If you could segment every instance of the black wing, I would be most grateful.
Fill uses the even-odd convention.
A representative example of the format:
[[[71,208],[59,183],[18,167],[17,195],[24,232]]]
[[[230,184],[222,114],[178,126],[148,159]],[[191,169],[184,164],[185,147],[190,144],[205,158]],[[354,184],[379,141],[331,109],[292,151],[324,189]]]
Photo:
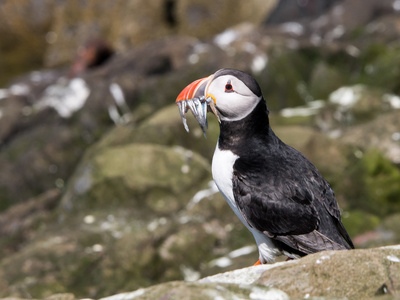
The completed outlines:
[[[234,165],[233,186],[236,203],[244,218],[250,226],[264,233],[268,236],[283,243],[291,248],[306,254],[325,250],[344,249],[354,248],[350,238],[340,220],[340,212],[333,191],[314,166],[298,151],[284,144],[278,155],[270,157],[264,155],[256,158],[252,157],[239,157]]]

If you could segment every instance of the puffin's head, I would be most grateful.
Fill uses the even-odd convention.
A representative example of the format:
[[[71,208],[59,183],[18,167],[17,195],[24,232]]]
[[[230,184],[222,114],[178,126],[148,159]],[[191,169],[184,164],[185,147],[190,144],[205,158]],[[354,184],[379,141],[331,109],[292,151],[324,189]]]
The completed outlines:
[[[177,97],[176,102],[180,109],[181,116],[183,120],[186,130],[188,131],[185,114],[189,108],[193,113],[203,130],[207,125],[207,120],[206,115],[208,106],[217,117],[219,121],[237,121],[247,116],[262,99],[261,89],[255,79],[250,75],[242,71],[231,69],[222,69],[208,77],[197,80],[188,85]]]

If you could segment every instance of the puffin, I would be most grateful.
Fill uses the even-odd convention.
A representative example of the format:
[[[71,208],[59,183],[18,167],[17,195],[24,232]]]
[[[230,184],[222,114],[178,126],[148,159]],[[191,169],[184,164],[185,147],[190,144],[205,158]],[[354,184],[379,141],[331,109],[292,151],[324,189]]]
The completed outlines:
[[[207,112],[212,112],[219,121],[220,133],[212,160],[212,177],[220,192],[236,215],[253,235],[259,251],[259,258],[255,265],[275,262],[276,256],[285,255],[290,259],[296,259],[312,253],[328,250],[343,250],[354,249],[353,243],[341,220],[340,210],[333,190],[318,170],[303,154],[280,140],[270,126],[268,109],[259,85],[251,75],[243,71],[232,69],[222,69],[207,77],[194,81],[181,91],[176,100],[185,128],[189,131],[185,115],[189,110],[193,113],[204,133],[207,126]]]

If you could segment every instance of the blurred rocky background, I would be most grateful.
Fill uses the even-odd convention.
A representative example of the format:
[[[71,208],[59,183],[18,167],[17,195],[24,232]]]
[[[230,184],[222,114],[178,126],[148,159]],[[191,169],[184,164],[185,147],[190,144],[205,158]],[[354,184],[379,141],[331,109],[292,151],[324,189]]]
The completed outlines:
[[[253,238],[231,211],[212,183],[210,163],[219,131],[217,123],[210,117],[206,140],[194,119],[189,117],[190,134],[185,132],[174,100],[187,83],[225,67],[236,68],[252,73],[259,82],[270,110],[273,128],[281,139],[303,152],[320,170],[332,185],[343,212],[343,221],[358,249],[400,243],[400,0],[247,0],[158,0],[100,1],[0,0],[0,297],[43,298],[58,293],[71,293],[80,298],[98,298],[174,280],[192,281],[210,275],[251,265],[257,260],[258,255]]]

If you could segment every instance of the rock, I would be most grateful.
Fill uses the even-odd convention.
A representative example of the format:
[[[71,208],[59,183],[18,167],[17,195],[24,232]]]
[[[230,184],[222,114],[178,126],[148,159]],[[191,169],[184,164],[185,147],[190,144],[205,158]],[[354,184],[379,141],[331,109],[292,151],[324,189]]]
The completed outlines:
[[[348,128],[356,125],[369,122],[383,113],[386,113],[398,109],[400,102],[400,98],[393,94],[383,93],[380,89],[358,84],[354,86],[343,86],[332,92],[328,98],[328,103],[317,112],[315,120],[316,125],[323,131],[330,132],[330,136],[338,137]]]
[[[133,144],[124,146],[111,147],[98,151],[85,159],[78,167],[63,197],[61,204],[64,209],[77,211],[81,209],[118,205],[126,206],[134,199],[143,202],[144,207],[148,206],[154,210],[160,209],[165,212],[171,212],[181,210],[183,205],[176,201],[189,198],[193,192],[189,187],[194,183],[200,184],[210,177],[209,164],[197,154],[176,146],[172,148],[148,144]],[[173,195],[180,195],[180,198],[170,197]],[[177,177],[173,175],[178,172]]]
[[[313,35],[319,35],[326,41],[354,39],[358,29],[363,27],[367,24],[374,21],[380,13],[387,14],[394,14],[395,12],[392,1],[386,0],[378,2],[371,0],[366,1],[360,0],[348,0],[344,1],[340,1],[333,6],[329,11],[310,22],[309,28]],[[360,11],[363,13],[356,13]]]
[[[326,251],[309,255],[300,259],[268,265],[250,267],[208,277],[200,280],[200,282],[205,282],[238,284],[242,283],[249,284],[259,284],[275,288],[285,292],[289,296],[294,298],[325,297],[358,299],[365,298],[371,298],[375,296],[385,294],[396,295],[400,288],[400,279],[398,275],[400,268],[400,245],[362,250],[340,251]]]
[[[389,246],[389,247],[361,250],[330,252],[322,252],[304,257],[304,258],[283,264],[278,267],[270,269],[264,273],[256,283],[274,287],[280,289],[293,298],[314,297],[354,298],[355,299],[367,298],[385,294],[396,295],[400,288],[400,246]]]
[[[48,222],[52,222],[52,213],[54,209],[58,204],[58,200],[61,193],[59,189],[52,189],[24,203],[14,205],[0,214],[0,236],[5,237],[0,239],[0,256],[4,257],[18,251],[22,245],[35,238],[38,228],[46,228]]]

